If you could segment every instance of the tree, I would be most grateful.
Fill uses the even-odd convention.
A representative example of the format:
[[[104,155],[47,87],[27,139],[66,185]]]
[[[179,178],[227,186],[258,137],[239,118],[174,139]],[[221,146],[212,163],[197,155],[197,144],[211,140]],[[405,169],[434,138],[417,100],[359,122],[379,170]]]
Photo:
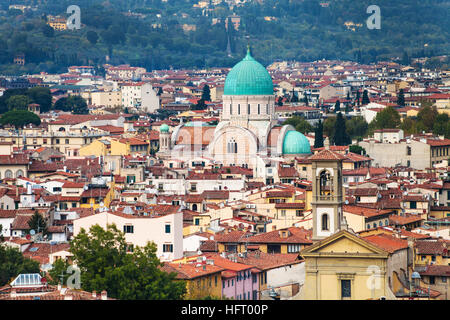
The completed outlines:
[[[362,147],[358,145],[350,145],[349,147],[349,151],[353,153],[359,154],[361,155],[365,155],[366,153],[365,149]]]
[[[334,109],[335,113],[340,112],[340,102],[338,99],[335,104],[335,108]]]
[[[15,95],[10,97],[7,101],[8,110],[28,110],[28,105],[32,102],[30,98],[28,96],[24,95]]]
[[[83,290],[100,292],[106,290],[109,296],[118,299],[143,300],[141,299],[155,300],[166,299],[170,300],[181,299],[186,293],[186,282],[176,280],[176,273],[167,273],[161,270],[162,264],[156,256],[156,245],[152,242],[143,247],[134,247],[131,252],[126,252],[130,249],[125,240],[124,234],[113,224],[107,226],[106,230],[98,225],[93,225],[87,233],[83,228],[71,242],[70,250],[81,272],[81,284]]]
[[[350,118],[352,119],[346,121],[347,134],[353,139],[361,139],[367,136],[368,128],[368,124],[365,119],[361,116],[358,116],[354,117]]]
[[[0,244],[0,287],[10,282],[15,277],[22,273],[37,273],[40,271],[38,262],[24,257],[20,251],[16,248],[14,248]]]
[[[323,123],[323,131],[325,135],[329,137],[330,141],[334,135],[335,125],[336,121],[336,117],[332,116],[334,117],[327,117]]]
[[[67,283],[67,280],[70,275],[70,274],[66,272],[68,267],[71,265],[67,262],[68,261],[62,259],[58,259],[53,263],[52,268],[49,272],[50,279],[48,279],[48,282],[53,285],[56,285],[60,283],[62,284]]]
[[[288,119],[283,123],[286,125],[292,125],[296,130],[304,134],[312,131],[313,128],[312,127],[309,123],[304,117],[296,115],[294,115],[294,116]]]
[[[398,105],[403,107],[404,105],[405,107],[405,101],[404,90],[402,89],[400,89],[397,99],[397,103]]]
[[[448,114],[444,113],[441,114],[441,113],[436,116],[435,122],[433,128],[433,133],[436,135],[444,135],[445,138],[449,139],[450,137],[450,118]]]
[[[207,107],[207,105],[206,105],[204,100],[203,99],[199,99],[196,104],[191,105],[191,110],[205,110]]]
[[[4,113],[0,118],[0,124],[4,126],[8,124],[13,126],[17,129],[22,128],[26,125],[31,124],[29,123],[39,126],[41,122],[40,118],[35,114],[26,110],[14,110]]]
[[[315,128],[315,133],[314,148],[320,148],[324,146],[323,131],[323,124],[321,120],[320,119]]]
[[[391,129],[398,128],[401,122],[400,118],[400,114],[391,106],[388,106],[381,111],[377,113],[375,119],[371,122],[370,126],[374,129]]]
[[[369,91],[365,90],[363,91],[362,104],[362,105],[366,105],[370,103],[370,100],[368,96],[368,92]]]
[[[357,106],[360,106],[360,92],[361,91],[357,90],[356,98],[356,102]]]
[[[90,30],[86,33],[86,37],[89,42],[94,45],[97,43],[98,39],[98,34],[94,31]]]
[[[28,97],[32,100],[33,103],[36,103],[40,105],[40,109],[41,113],[47,112],[51,109],[52,103],[52,96],[49,88],[41,87],[36,87],[28,89],[27,93]]]
[[[422,122],[428,132],[431,132],[434,126],[438,113],[437,109],[435,106],[431,106],[431,104],[422,103],[422,106],[419,111],[417,115],[417,121]]]
[[[35,210],[34,214],[28,222],[28,226],[37,233],[43,232],[41,233],[44,235],[48,234],[47,233],[47,224],[44,218],[39,212]]]
[[[298,102],[298,98],[294,90],[293,88],[291,97],[290,102]]]
[[[89,110],[86,101],[82,97],[78,96],[71,96],[67,97],[63,97],[56,101],[53,108],[57,110],[72,112],[74,114],[88,114]]]
[[[334,145],[341,146],[345,146],[350,144],[351,143],[351,139],[348,135],[346,129],[345,119],[343,117],[341,112],[340,111],[337,115],[336,120],[334,131],[334,135],[332,140],[334,144]]]
[[[204,101],[211,101],[210,90],[209,86],[206,83],[203,88],[202,94],[202,98],[200,98]]]
[[[278,106],[282,106],[283,104],[283,100],[281,96],[279,98],[278,96],[277,104]]]
[[[306,93],[304,95],[303,101],[307,107],[309,104],[308,97]]]
[[[54,29],[50,26],[46,24],[42,26],[42,32],[45,37],[50,38],[54,36]]]

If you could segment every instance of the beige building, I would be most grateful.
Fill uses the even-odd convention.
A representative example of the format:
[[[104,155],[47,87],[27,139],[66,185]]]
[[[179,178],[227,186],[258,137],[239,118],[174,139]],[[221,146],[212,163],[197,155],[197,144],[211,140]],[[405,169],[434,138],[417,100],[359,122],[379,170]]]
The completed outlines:
[[[372,165],[383,167],[393,167],[397,165],[406,166],[421,170],[439,165],[445,165],[450,155],[450,139],[439,139],[432,137],[418,137],[416,138],[407,138],[395,143],[387,141],[381,141],[374,139],[369,139],[359,142],[359,146],[363,147],[366,151],[368,156],[373,159]]]

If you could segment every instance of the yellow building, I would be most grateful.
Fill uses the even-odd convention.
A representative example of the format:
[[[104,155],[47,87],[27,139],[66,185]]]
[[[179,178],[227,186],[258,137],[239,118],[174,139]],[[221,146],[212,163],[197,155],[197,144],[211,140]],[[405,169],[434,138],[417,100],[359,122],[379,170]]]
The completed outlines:
[[[194,300],[207,297],[211,297],[222,298],[222,283],[221,272],[225,270],[224,268],[211,264],[205,263],[206,264],[193,262],[188,263],[179,261],[172,263],[165,263],[162,269],[168,273],[175,272],[178,276],[175,278],[186,282],[186,291],[185,299],[190,300]]]
[[[49,16],[51,15],[47,16],[48,20],[47,24],[55,30],[59,30],[58,31],[67,29],[67,22],[65,18],[57,16]]]
[[[345,230],[342,230],[306,248],[300,253],[305,260],[305,283],[302,295],[305,300],[354,300],[377,299],[396,299],[388,285],[387,265],[389,253]]]
[[[100,208],[102,203],[105,208],[109,208],[111,202],[114,198],[115,193],[114,192],[114,183],[111,183],[110,187],[105,186],[103,187],[91,187],[83,192],[80,197],[81,201],[80,208],[92,208],[95,210]]]

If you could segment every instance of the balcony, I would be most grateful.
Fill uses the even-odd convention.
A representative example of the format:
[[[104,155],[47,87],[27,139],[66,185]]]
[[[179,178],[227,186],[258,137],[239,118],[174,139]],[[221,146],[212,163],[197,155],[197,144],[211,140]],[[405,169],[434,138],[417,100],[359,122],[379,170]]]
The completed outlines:
[[[324,202],[322,201],[329,202],[339,202],[343,201],[343,197],[342,196],[326,195],[319,195],[321,196],[317,196],[313,197],[315,203],[316,202]]]

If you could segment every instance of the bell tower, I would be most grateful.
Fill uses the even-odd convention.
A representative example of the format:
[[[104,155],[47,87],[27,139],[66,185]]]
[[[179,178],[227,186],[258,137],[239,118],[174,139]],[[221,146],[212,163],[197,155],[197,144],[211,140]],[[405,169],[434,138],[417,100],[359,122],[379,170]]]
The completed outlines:
[[[342,206],[344,199],[344,195],[342,183],[342,160],[346,158],[338,153],[326,149],[308,158],[312,161],[313,182],[312,183],[312,199],[311,203],[313,216],[313,241],[317,241],[327,237],[345,228],[346,230],[346,223],[343,215]]]

